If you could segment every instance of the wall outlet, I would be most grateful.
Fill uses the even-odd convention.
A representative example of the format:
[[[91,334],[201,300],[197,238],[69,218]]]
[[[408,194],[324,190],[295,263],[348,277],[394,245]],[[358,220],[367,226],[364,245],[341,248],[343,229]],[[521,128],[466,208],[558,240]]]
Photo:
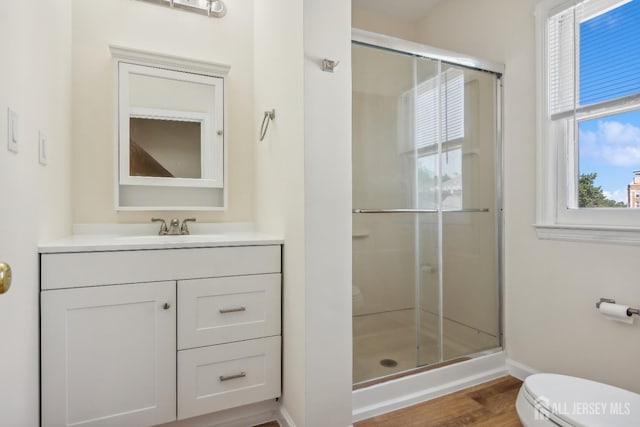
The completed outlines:
[[[41,131],[39,131],[38,138],[38,142],[39,162],[40,164],[45,165],[47,164],[48,152],[48,147],[47,145],[48,143],[46,135]]]
[[[8,150],[17,153],[18,151],[19,131],[18,114],[10,108],[8,110],[8,119],[7,126],[8,132],[7,139],[8,137],[8,142],[7,146]]]

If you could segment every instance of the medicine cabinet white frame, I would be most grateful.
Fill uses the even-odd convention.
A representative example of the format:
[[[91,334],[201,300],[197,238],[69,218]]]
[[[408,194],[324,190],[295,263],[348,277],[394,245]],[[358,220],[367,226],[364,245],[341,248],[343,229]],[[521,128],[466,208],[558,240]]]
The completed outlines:
[[[127,148],[130,137],[130,126],[119,126],[119,172],[121,185],[146,185],[188,187],[207,187],[220,188],[224,187],[223,164],[224,147],[223,142],[223,135],[211,135],[211,126],[216,126],[218,121],[223,121],[223,116],[216,113],[216,118],[204,113],[158,109],[154,108],[126,107],[129,91],[128,76],[132,74],[198,83],[214,86],[222,86],[222,79],[218,78],[151,67],[119,63],[119,124],[127,124],[130,118],[145,118],[149,119],[198,122],[201,126],[201,163],[202,179],[184,178],[171,178],[136,176],[131,176],[129,170],[125,165],[130,165],[129,150],[123,148],[123,140]],[[221,90],[216,90],[214,111],[223,112],[223,96]]]
[[[116,80],[115,125],[115,209],[119,211],[138,210],[225,210],[227,203],[226,179],[227,175],[227,120],[225,96],[226,80],[230,67],[226,65],[145,51],[114,46],[110,46],[114,63]],[[145,118],[164,120],[198,122],[201,127],[201,179],[131,176],[129,165],[130,118]],[[213,113],[168,110],[153,108],[131,107],[129,103],[129,78],[132,74],[207,85],[214,87]]]

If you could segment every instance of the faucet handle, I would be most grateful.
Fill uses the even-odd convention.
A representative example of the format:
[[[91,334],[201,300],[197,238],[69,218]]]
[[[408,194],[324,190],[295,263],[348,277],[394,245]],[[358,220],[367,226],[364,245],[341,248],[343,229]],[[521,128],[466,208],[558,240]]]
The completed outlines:
[[[187,218],[183,220],[182,223],[180,230],[180,234],[187,235],[191,234],[190,233],[187,223],[190,222],[196,222],[196,218]]]
[[[168,230],[167,225],[164,219],[160,218],[151,218],[151,222],[161,222],[160,229],[158,233],[160,235],[164,235],[168,234]]]

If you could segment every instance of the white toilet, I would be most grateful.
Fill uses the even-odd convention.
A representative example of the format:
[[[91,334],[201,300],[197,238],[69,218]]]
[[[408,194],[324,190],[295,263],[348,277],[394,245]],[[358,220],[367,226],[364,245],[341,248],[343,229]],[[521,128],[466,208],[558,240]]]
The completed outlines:
[[[635,427],[640,426],[640,395],[629,391],[608,385],[584,379],[569,376],[553,374],[535,374],[526,378],[519,392],[516,403],[516,408],[521,421],[525,427],[538,426],[587,427]]]

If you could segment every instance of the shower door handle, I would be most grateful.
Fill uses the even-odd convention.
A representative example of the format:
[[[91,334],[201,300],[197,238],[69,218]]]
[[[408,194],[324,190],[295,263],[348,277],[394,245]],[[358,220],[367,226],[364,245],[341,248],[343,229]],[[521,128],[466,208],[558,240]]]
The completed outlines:
[[[438,213],[438,210],[430,209],[353,209],[352,212],[354,214],[363,214],[386,213]],[[468,209],[446,210],[441,211],[443,212],[448,213],[472,213],[487,212],[491,211],[487,208],[472,208]]]
[[[429,209],[353,209],[351,213],[358,214],[384,213],[437,213],[437,210]]]

